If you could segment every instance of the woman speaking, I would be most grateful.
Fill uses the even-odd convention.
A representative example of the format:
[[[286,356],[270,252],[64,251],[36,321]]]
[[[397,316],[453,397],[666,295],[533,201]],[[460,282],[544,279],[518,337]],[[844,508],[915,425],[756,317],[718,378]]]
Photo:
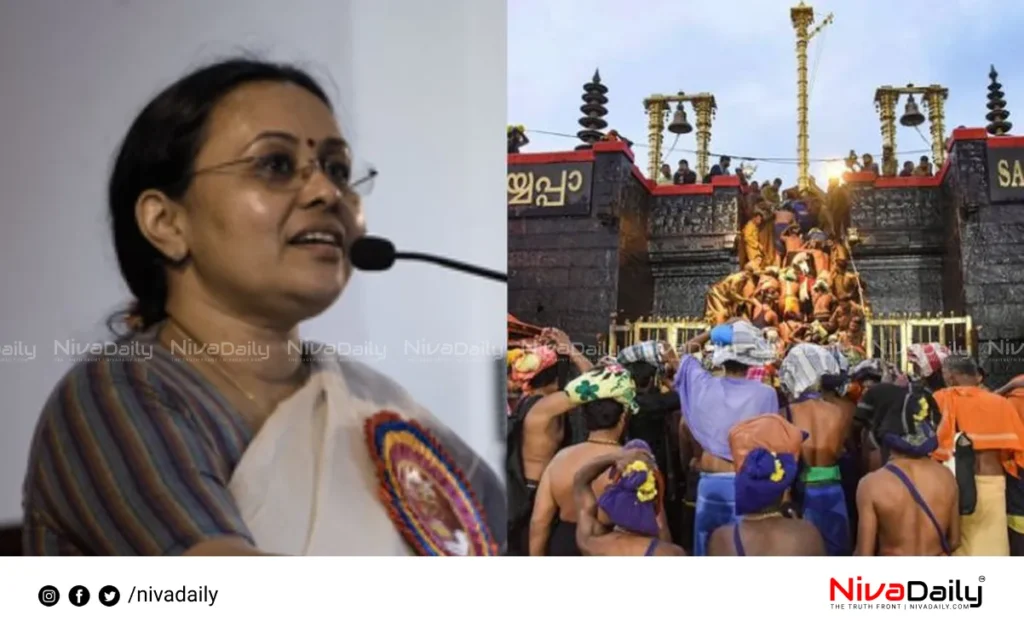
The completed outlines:
[[[199,69],[160,92],[137,116],[123,141],[109,182],[109,206],[114,244],[121,273],[135,299],[131,311],[111,323],[132,355],[91,357],[75,365],[57,385],[42,412],[33,443],[25,486],[25,552],[30,555],[491,555],[499,553],[505,540],[505,493],[498,479],[477,455],[388,378],[353,360],[314,353],[299,339],[298,324],[329,309],[342,293],[352,272],[346,251],[366,230],[360,201],[374,183],[375,170],[357,168],[324,90],[297,67],[234,58]]]

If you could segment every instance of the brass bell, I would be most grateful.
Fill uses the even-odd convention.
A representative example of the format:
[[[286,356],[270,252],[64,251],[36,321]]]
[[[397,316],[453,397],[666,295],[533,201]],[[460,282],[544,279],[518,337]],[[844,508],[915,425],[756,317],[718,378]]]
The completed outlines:
[[[914,99],[914,95],[909,95],[907,103],[905,107],[905,112],[900,118],[900,124],[907,127],[915,127],[920,125],[925,121],[925,117],[920,111]]]
[[[672,120],[668,126],[668,132],[675,134],[689,134],[693,129],[692,125],[688,122],[685,110],[681,102],[677,107]]]

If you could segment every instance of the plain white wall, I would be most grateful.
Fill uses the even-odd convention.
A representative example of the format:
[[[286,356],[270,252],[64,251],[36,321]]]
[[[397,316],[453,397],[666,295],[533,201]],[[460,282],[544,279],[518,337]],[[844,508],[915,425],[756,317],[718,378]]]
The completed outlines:
[[[0,358],[0,524],[21,519],[21,488],[31,436],[42,403],[67,366],[52,359],[53,339],[75,338],[84,342],[105,338],[104,318],[129,298],[118,273],[106,223],[105,188],[113,153],[135,114],[156,91],[195,65],[244,51],[302,64],[325,82],[357,153],[375,165],[381,174],[365,207],[371,232],[390,237],[400,248],[438,252],[504,271],[506,265],[504,174],[506,7],[504,0],[292,0],[179,1],[139,0],[2,0],[0,11],[0,133],[5,149],[0,158],[0,303],[0,345],[36,345],[36,359]],[[303,336],[329,342],[372,343],[387,354],[370,362],[395,378],[497,467],[501,459],[496,363],[485,354],[504,345],[505,286],[420,264],[401,263],[387,273],[357,275],[336,307],[304,327]],[[477,352],[431,359],[416,355],[405,341],[422,342],[422,349],[444,349],[443,344],[473,343]]]

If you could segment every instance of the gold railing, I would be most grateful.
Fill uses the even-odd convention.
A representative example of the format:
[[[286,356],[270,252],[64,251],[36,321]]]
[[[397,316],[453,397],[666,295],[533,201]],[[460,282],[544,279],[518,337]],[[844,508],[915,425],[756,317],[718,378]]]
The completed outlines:
[[[686,341],[708,329],[708,323],[701,319],[688,318],[651,317],[641,318],[636,321],[626,321],[622,324],[612,323],[609,330],[608,347],[608,354],[615,355],[623,348],[647,340],[662,340],[667,342],[677,349],[681,348]]]
[[[896,364],[905,370],[909,369],[907,351],[908,346],[915,343],[941,343],[955,353],[974,355],[975,345],[972,320],[970,316],[905,314],[898,314],[869,316],[866,323],[865,340],[865,350],[869,358],[877,358]],[[678,349],[688,340],[708,329],[709,324],[701,319],[687,318],[649,317],[617,324],[613,321],[610,326],[608,340],[608,353],[615,356],[622,348],[647,340],[664,340]]]
[[[910,370],[907,349],[912,343],[939,343],[950,349],[953,353],[971,355],[975,353],[975,345],[973,324],[971,316],[956,316],[951,313],[947,316],[940,314],[899,313],[886,315],[869,316],[866,329],[865,346],[868,357],[877,358],[896,364],[905,371]]]

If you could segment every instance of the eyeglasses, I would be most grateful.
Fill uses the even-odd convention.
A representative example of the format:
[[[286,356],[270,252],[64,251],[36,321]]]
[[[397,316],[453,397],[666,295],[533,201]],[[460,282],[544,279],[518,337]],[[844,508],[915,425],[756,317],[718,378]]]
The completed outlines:
[[[292,152],[275,151],[262,155],[243,158],[195,170],[189,175],[194,176],[223,172],[238,167],[244,167],[248,176],[261,182],[271,190],[286,192],[294,192],[302,188],[317,170],[321,171],[342,193],[353,193],[361,197],[365,197],[372,193],[374,182],[379,172],[373,166],[365,165],[354,167],[348,156],[325,156],[311,159],[303,166]]]

